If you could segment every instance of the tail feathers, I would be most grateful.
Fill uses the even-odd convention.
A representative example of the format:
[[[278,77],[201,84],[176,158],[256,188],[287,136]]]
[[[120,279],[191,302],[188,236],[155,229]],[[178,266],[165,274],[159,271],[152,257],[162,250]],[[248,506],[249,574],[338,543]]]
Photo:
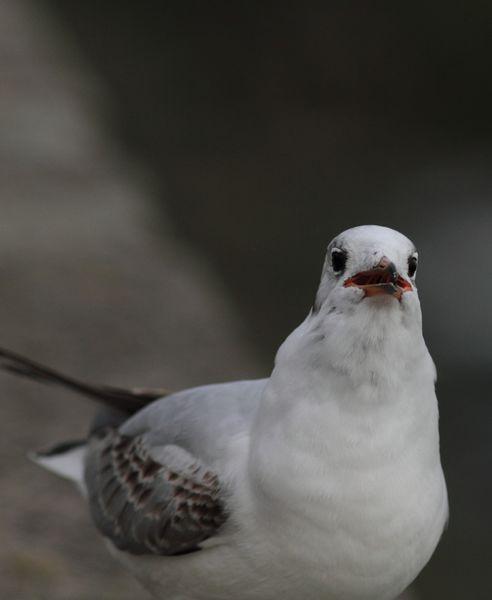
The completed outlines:
[[[151,402],[168,394],[167,390],[159,388],[153,389],[138,388],[134,389],[127,389],[109,386],[90,384],[65,375],[51,368],[33,361],[6,349],[0,348],[0,367],[9,372],[41,382],[60,385],[96,400],[111,407],[129,414],[133,414]]]
[[[72,481],[77,484],[81,491],[85,494],[84,475],[84,463],[86,452],[86,441],[71,441],[59,444],[44,452],[32,453],[28,456],[34,462],[59,476]]]

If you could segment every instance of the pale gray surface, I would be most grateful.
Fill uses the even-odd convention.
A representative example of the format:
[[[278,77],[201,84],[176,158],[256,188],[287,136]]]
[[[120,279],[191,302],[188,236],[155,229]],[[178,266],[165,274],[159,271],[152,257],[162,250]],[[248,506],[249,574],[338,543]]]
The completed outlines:
[[[0,55],[2,79],[0,102],[0,275],[2,282],[0,323],[2,334],[0,343],[78,375],[113,384],[156,385],[177,389],[195,384],[258,374],[254,359],[241,340],[237,319],[209,268],[169,233],[158,238],[152,232],[151,193],[143,172],[105,138],[97,87],[80,67],[66,59],[67,47],[55,44],[59,34],[35,12],[31,4],[10,0],[0,4]],[[2,374],[2,452],[0,456],[0,483],[2,490],[0,596],[20,600],[136,599],[147,595],[110,557],[89,520],[87,508],[70,485],[26,461],[26,452],[58,441],[83,435],[94,410],[91,404],[58,389],[40,387]]]

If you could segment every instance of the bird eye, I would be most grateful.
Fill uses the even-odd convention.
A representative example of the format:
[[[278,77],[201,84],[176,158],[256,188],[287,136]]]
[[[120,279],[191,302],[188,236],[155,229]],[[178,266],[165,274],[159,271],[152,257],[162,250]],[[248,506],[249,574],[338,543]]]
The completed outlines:
[[[417,269],[418,261],[418,255],[415,253],[408,258],[408,274],[410,278],[414,277],[415,274]]]
[[[347,259],[347,255],[346,251],[337,248],[333,248],[331,252],[332,267],[334,272],[337,274],[339,274],[344,271],[346,264]]]

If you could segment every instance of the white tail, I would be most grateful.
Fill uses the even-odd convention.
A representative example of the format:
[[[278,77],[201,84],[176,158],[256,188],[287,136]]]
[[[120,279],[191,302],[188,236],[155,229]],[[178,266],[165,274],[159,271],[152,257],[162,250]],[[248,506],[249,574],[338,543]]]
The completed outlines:
[[[84,473],[84,462],[87,449],[85,443],[74,443],[72,444],[65,444],[59,445],[47,452],[43,453],[30,453],[29,457],[32,461],[59,476],[72,481],[77,485],[81,492],[85,494]]]

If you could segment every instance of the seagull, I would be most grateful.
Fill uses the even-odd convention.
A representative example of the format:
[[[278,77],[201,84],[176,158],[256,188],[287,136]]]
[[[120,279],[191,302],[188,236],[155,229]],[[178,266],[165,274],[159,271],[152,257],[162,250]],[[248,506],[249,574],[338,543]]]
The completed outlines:
[[[410,239],[386,226],[357,226],[338,235],[328,246],[318,291],[308,316],[280,346],[270,378],[208,385],[171,394],[165,390],[125,389],[87,384],[9,351],[0,349],[1,366],[12,372],[46,382],[60,384],[91,397],[106,405],[96,416],[86,440],[63,443],[34,456],[38,464],[74,482],[87,500],[92,520],[112,552],[156,599],[177,600],[393,600],[412,582],[433,554],[447,521],[448,505],[446,486],[440,459],[435,368],[423,338],[420,305],[415,280],[419,255]]]

